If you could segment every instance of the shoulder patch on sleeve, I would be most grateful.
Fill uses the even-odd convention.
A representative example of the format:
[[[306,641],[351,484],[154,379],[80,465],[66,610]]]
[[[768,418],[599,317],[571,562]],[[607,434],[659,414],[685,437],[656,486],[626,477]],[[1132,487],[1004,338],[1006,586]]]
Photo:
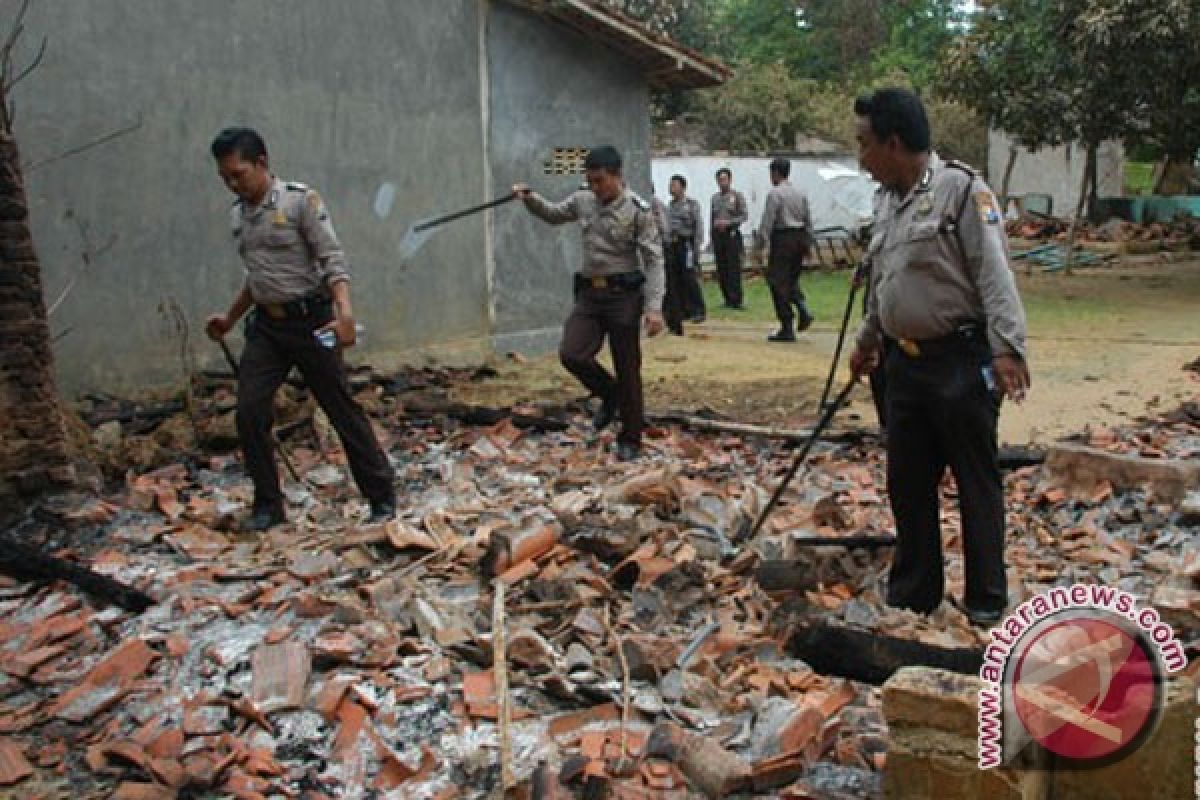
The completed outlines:
[[[984,224],[991,225],[999,224],[1001,217],[995,201],[991,192],[985,190],[974,192],[975,201],[978,208],[981,220]]]
[[[301,182],[287,182],[284,187],[289,191],[306,192],[310,189],[307,185]]]
[[[956,160],[948,160],[944,162],[947,167],[965,172],[973,178],[977,176],[977,171],[969,165],[963,162]]]

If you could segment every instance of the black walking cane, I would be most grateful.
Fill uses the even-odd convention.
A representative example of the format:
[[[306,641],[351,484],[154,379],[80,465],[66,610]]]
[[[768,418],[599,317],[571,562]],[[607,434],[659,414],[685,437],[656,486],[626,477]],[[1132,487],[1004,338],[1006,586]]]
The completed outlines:
[[[291,478],[297,483],[303,483],[281,442],[273,428],[271,434],[272,441],[284,464]],[[223,336],[216,339],[220,346],[227,362],[236,380],[240,376],[239,364],[228,345]]]
[[[823,410],[829,397],[841,355],[850,319],[853,309],[855,297],[859,286],[861,265],[855,271],[851,284],[850,291],[840,328],[834,353],[818,409]]]
[[[815,443],[830,423],[838,410],[844,405],[857,382],[858,377],[856,374],[841,391],[831,404],[825,408],[800,452],[796,455],[790,468],[757,519],[747,538],[753,539],[777,504],[783,493],[799,471]]]

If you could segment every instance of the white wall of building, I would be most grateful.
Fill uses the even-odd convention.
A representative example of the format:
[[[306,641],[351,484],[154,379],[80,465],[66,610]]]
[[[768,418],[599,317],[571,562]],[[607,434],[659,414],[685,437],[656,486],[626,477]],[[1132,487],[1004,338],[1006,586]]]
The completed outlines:
[[[1052,197],[1052,214],[1061,217],[1073,216],[1077,206],[1086,158],[1086,150],[1079,145],[1070,144],[1058,147],[1044,148],[1033,153],[1020,146],[1010,181],[1008,192],[1010,196],[1016,197],[1028,194],[1044,194]],[[1123,147],[1119,141],[1108,141],[1099,147],[1097,169],[1098,197],[1118,197],[1123,195],[1124,179],[1123,171],[1124,157]],[[988,161],[988,173],[991,187],[998,195],[1002,190],[1003,178],[1010,151],[1010,139],[1004,132],[994,130],[989,132]]]
[[[790,180],[807,194],[812,211],[814,228],[818,229],[839,226],[851,231],[870,220],[871,200],[875,187],[873,180],[860,170],[854,156],[798,156],[790,158],[792,167]],[[724,166],[733,172],[733,187],[745,194],[751,218],[741,229],[749,247],[751,233],[758,228],[767,194],[771,187],[768,166],[772,157],[733,157],[689,156],[685,157],[655,157],[652,161],[652,173],[656,194],[666,202],[670,200],[668,188],[671,175],[679,174],[687,178],[687,192],[701,204],[707,223],[711,197],[717,190],[715,173]],[[706,241],[705,251],[711,252],[711,242]]]

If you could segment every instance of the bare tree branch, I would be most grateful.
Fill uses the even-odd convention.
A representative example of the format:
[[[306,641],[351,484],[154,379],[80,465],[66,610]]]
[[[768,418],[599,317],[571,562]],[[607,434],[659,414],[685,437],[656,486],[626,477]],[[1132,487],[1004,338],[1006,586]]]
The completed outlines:
[[[139,111],[136,122],[123,128],[109,132],[81,145],[71,148],[56,155],[23,165],[22,170],[26,174],[39,168],[76,155],[129,134],[141,128],[143,121],[143,114]]]
[[[77,218],[72,210],[68,209],[66,216],[74,221],[78,229],[83,249],[80,255],[81,263],[55,300],[48,308],[46,313],[48,318],[54,314],[71,292],[88,267],[92,265],[93,261],[108,252],[115,244],[118,238],[117,234],[112,234],[106,242],[98,248],[93,247],[89,234],[89,224]]]

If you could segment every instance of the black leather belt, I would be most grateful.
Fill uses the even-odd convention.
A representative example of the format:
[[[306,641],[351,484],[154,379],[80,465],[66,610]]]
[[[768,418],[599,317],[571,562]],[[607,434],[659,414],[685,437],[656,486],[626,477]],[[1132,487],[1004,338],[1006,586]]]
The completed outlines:
[[[278,303],[257,303],[256,308],[267,317],[277,320],[293,320],[328,315],[332,309],[332,301],[330,297],[322,293],[314,293],[295,300]]]
[[[624,290],[639,290],[645,281],[645,274],[639,271],[606,275],[594,275],[590,276],[576,273],[575,278],[575,289],[590,289],[603,290],[607,289]]]
[[[893,347],[912,359],[937,357],[950,353],[962,353],[986,343],[983,335],[984,327],[977,323],[965,323],[951,333],[944,336],[920,340],[901,338],[884,337],[885,346]]]

